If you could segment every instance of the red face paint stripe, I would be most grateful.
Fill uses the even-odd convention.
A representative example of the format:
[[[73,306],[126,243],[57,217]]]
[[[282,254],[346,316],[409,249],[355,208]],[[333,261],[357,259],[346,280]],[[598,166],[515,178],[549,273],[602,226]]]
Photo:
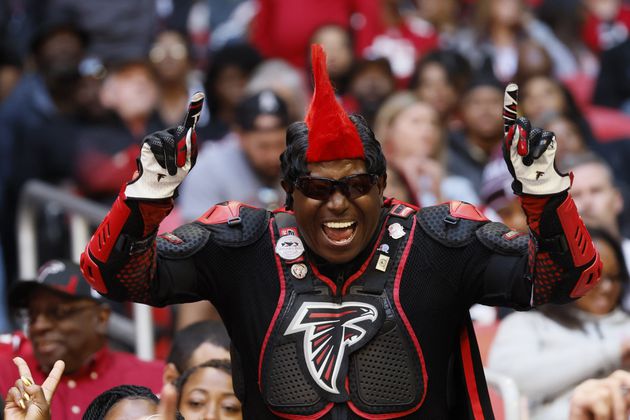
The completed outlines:
[[[342,289],[342,295],[346,294],[351,284],[363,274],[369,265],[372,260],[374,254],[380,243],[389,219],[389,215],[383,224],[383,226],[375,244],[370,254],[359,270],[352,275],[348,279],[345,283]]]
[[[473,364],[469,338],[467,328],[463,327],[460,336],[460,345],[465,379],[471,405],[472,412],[475,420],[484,420],[485,418],[481,404],[477,387],[476,379]]]
[[[275,311],[271,322],[268,328],[264,338],[259,357],[258,378],[259,388],[262,393],[262,364],[267,344],[271,333],[274,327],[283,305],[285,293],[285,280],[281,262],[278,255],[274,251],[280,284],[280,293]],[[270,229],[269,227],[272,244],[272,249],[275,249],[276,243],[273,226],[273,219],[269,221]]]

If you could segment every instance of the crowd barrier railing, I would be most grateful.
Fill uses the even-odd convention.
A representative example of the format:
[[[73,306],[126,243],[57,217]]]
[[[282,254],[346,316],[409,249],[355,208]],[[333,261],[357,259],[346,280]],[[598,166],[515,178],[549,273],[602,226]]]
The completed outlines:
[[[505,420],[520,420],[522,417],[521,396],[516,383],[513,379],[505,375],[498,373],[486,368],[484,372],[490,392],[496,417]],[[500,401],[492,398],[493,391],[499,397]],[[495,407],[494,403],[500,403],[502,407]],[[501,415],[497,415],[499,410]]]

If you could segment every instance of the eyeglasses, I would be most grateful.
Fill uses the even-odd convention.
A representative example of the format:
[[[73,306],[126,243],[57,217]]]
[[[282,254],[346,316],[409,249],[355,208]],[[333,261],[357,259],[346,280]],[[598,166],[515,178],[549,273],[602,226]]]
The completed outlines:
[[[352,200],[367,194],[378,181],[378,175],[364,173],[345,177],[338,180],[326,178],[303,176],[297,179],[294,186],[306,196],[313,199],[327,201],[333,193],[338,190],[347,198]]]
[[[75,306],[65,306],[61,305],[44,308],[28,308],[26,312],[29,324],[31,324],[35,322],[39,316],[43,314],[48,320],[57,321],[61,321],[69,318],[85,310],[97,307],[99,305],[89,304],[91,305]]]

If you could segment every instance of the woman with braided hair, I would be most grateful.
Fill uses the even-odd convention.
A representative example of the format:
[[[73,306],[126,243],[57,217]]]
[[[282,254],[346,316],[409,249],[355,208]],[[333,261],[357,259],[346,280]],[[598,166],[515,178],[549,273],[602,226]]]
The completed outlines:
[[[94,420],[117,419],[123,414],[130,418],[139,418],[143,416],[148,416],[157,413],[157,409],[159,401],[158,397],[147,387],[135,385],[121,385],[112,388],[102,393],[95,398],[84,413],[83,420]]]

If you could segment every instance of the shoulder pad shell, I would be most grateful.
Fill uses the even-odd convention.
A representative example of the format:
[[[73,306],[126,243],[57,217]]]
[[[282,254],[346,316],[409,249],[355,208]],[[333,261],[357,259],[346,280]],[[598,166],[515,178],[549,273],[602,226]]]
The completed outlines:
[[[488,221],[475,207],[467,203],[457,202],[452,202],[434,206],[423,208],[417,213],[416,217],[420,226],[431,238],[444,245],[451,247],[462,247],[473,241],[475,237],[474,234],[477,229]]]
[[[157,249],[161,257],[172,259],[181,259],[189,257],[197,252],[206,245],[210,237],[210,231],[195,223],[189,223],[179,227],[172,232],[162,234],[157,237]]]
[[[239,247],[251,244],[258,240],[267,230],[269,226],[269,212],[264,209],[253,207],[239,202],[229,201],[216,205],[207,212],[195,222],[211,232],[213,242],[223,246],[234,247]]]
[[[500,254],[507,255],[514,255],[519,256],[527,253],[529,244],[529,234],[520,232],[513,231],[504,224],[496,222],[492,222],[483,226],[476,232],[476,236],[483,245],[492,250]]]

